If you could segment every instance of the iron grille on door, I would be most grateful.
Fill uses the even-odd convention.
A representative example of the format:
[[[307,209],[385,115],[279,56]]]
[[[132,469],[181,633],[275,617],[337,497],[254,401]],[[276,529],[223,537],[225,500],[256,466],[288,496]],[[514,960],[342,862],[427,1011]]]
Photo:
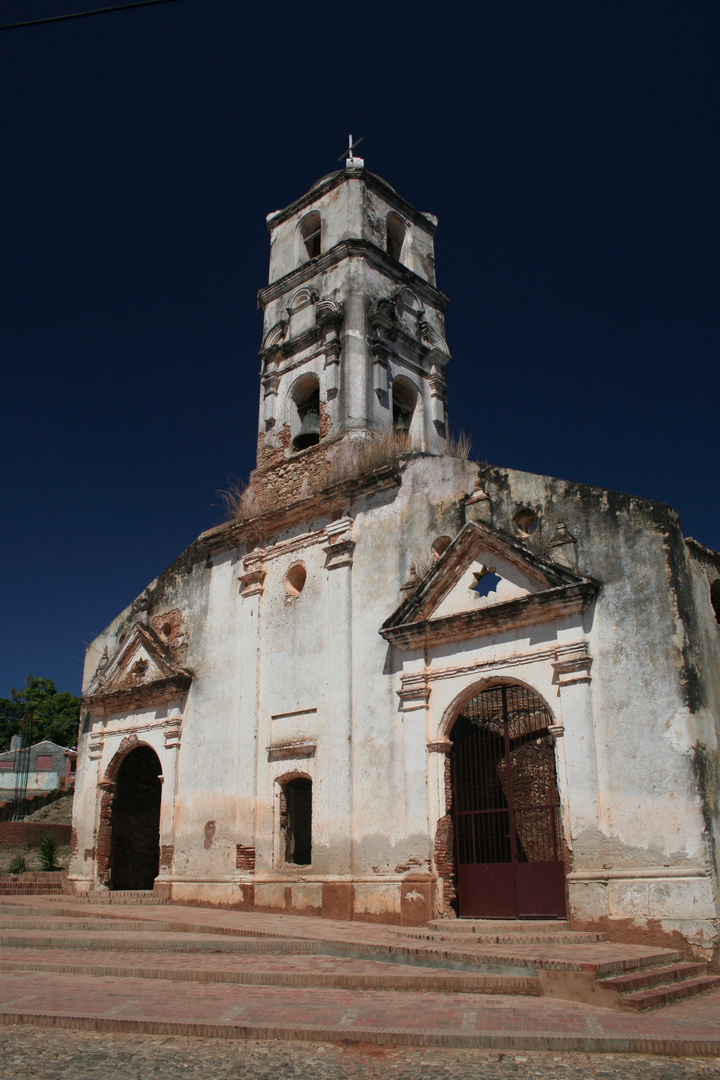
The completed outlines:
[[[453,729],[453,812],[455,828],[455,854],[460,915],[467,917],[564,917],[565,895],[558,799],[553,745],[547,729],[553,718],[536,694],[518,685],[501,685],[482,692],[465,705]]]

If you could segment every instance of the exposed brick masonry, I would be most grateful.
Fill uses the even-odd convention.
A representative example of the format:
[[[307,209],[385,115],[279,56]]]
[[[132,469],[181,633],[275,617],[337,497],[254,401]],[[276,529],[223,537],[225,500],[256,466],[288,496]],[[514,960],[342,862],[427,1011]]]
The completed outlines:
[[[236,844],[236,869],[242,870],[248,873],[254,873],[255,867],[255,848],[251,846],[247,846],[240,844]]]
[[[7,849],[12,849],[28,845],[38,845],[45,835],[52,834],[60,845],[69,845],[71,841],[71,826],[67,824],[44,823],[34,822],[0,822],[0,848]]]
[[[452,783],[451,760],[449,755],[445,757],[444,769],[445,803],[447,813],[438,820],[436,829],[434,859],[437,872],[443,883],[443,915],[453,915],[452,904],[456,897],[453,842],[453,824],[451,815],[452,805]]]

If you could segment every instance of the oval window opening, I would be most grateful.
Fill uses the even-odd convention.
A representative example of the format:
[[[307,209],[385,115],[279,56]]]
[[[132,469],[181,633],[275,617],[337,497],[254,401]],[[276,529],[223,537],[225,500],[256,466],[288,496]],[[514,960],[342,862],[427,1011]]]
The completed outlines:
[[[307,573],[303,564],[299,563],[290,567],[284,578],[284,585],[287,596],[291,598],[298,596],[302,591],[306,582]]]

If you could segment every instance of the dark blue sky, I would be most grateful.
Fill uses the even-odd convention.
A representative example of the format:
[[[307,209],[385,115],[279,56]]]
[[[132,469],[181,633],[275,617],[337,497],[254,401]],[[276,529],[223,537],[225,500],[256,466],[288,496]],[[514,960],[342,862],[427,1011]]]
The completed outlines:
[[[349,133],[362,136],[365,163],[421,209],[439,215],[436,252],[439,287],[448,294],[450,424],[471,434],[478,459],[635,493],[669,503],[680,512],[686,534],[720,548],[717,478],[719,236],[717,118],[720,95],[720,5],[716,0],[427,3],[242,3],[237,0],[183,0],[156,7],[0,34],[2,288],[0,292],[2,534],[0,697],[33,672],[77,693],[86,644],[199,533],[223,516],[215,490],[253,466],[261,324],[254,294],[266,282],[268,249],[265,214],[287,204],[335,166]],[[0,0],[4,22],[79,10],[82,0]]]

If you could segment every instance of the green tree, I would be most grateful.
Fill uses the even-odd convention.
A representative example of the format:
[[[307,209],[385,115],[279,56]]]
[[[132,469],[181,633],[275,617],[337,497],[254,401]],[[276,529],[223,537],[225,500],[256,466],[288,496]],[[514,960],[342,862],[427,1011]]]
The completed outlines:
[[[29,711],[33,716],[32,730],[32,743],[48,740],[63,746],[74,747],[77,742],[78,725],[80,706],[79,699],[66,692],[58,692],[52,680],[28,675],[25,688],[19,691],[12,689],[10,699],[0,697],[0,750],[8,750],[11,737],[21,730],[24,717]]]

